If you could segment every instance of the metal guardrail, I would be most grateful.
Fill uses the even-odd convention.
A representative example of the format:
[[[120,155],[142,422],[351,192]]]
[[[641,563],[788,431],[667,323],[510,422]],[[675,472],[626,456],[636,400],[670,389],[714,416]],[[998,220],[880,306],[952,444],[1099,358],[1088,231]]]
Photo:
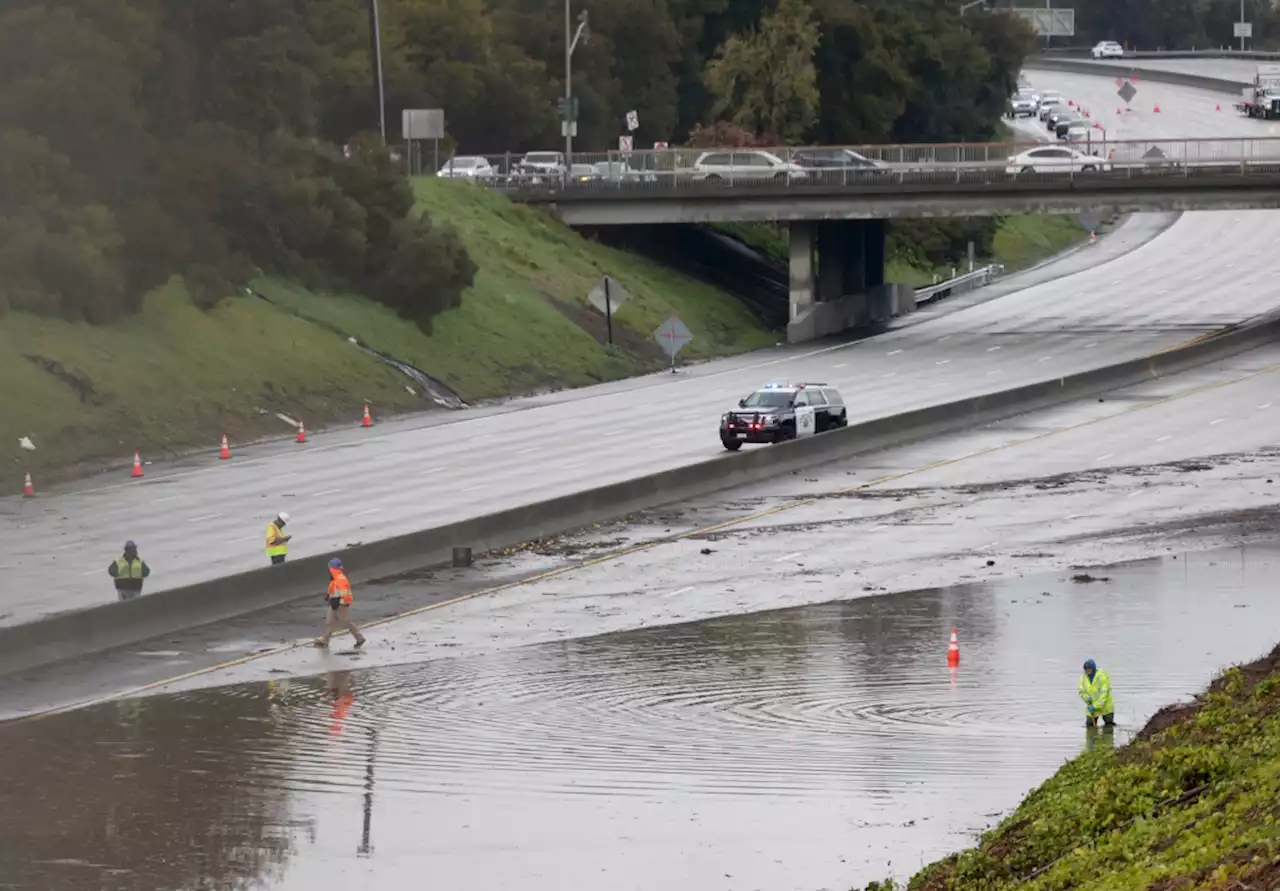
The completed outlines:
[[[878,186],[909,184],[1005,183],[1018,180],[1087,178],[1092,181],[1156,176],[1201,177],[1220,175],[1273,177],[1280,172],[1280,137],[1214,139],[1117,140],[1108,138],[1100,121],[1083,141],[1058,144],[1085,154],[1067,166],[1054,168],[1052,158],[1028,159],[1020,157],[1026,151],[1056,147],[1035,142],[829,147],[780,147],[769,149],[711,152],[731,159],[727,164],[695,164],[707,152],[681,148],[630,152],[574,153],[572,167],[536,169],[523,166],[519,155],[493,156],[474,181],[521,197],[624,194],[639,197],[742,188],[760,191],[846,187],[876,191]],[[873,163],[823,167],[811,164],[815,152],[832,153],[846,150]],[[770,166],[736,163],[736,155],[771,155]]]
[[[1133,59],[1213,59],[1259,61],[1272,61],[1280,59],[1280,52],[1253,50],[1242,51],[1228,47],[1179,50],[1126,50],[1123,57],[1104,57],[1094,60],[1089,47],[1065,47],[1055,49],[1043,50],[1028,59],[1028,64],[1033,65],[1035,61],[1042,58],[1051,59],[1060,58],[1090,60],[1105,63],[1121,63]]]
[[[1000,264],[991,264],[941,282],[914,290],[917,307],[948,297],[974,290],[989,284],[1003,273],[1004,266]]]

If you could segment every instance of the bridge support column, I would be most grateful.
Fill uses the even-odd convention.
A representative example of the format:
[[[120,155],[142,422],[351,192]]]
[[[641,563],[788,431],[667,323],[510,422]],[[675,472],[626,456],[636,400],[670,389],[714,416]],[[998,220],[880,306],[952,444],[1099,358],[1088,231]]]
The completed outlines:
[[[789,261],[790,295],[790,321],[794,321],[812,309],[815,299],[814,259],[815,255],[814,237],[816,225],[810,222],[801,221],[789,223],[790,256]]]
[[[794,343],[884,323],[893,317],[914,310],[913,289],[885,284],[886,248],[886,221],[877,219],[824,221],[812,225],[812,234],[799,248],[796,232],[804,223],[791,223],[792,298],[788,340]],[[801,253],[808,266],[812,270],[814,241],[816,243],[817,263],[816,288],[812,288],[808,308],[797,302],[797,251]]]

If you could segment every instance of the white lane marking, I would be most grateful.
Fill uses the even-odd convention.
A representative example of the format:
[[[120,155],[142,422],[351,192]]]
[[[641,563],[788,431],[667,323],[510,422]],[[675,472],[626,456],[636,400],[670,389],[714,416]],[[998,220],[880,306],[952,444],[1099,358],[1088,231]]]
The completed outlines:
[[[235,545],[247,543],[257,541],[257,537],[244,537],[226,542],[230,545]]]
[[[890,372],[881,375],[880,378],[890,378],[896,376],[896,372]]]
[[[479,484],[474,486],[464,488],[460,491],[467,492],[474,491],[486,488],[488,484]]]
[[[1100,456],[1095,459],[1097,461],[1103,461],[1108,459],[1114,456],[1114,452],[1110,452]]]
[[[834,365],[833,368],[837,369],[846,367],[848,363],[841,363]]]
[[[1128,494],[1130,495],[1126,496],[1132,498],[1142,494],[1144,490],[1140,489]]]
[[[1172,438],[1172,434],[1168,434],[1158,437],[1155,441],[1158,443],[1167,441]]]
[[[357,512],[351,515],[354,517],[359,517],[366,516],[381,512],[382,509],[376,507]]]
[[[583,466],[588,462],[583,461],[567,464],[562,466],[560,470],[573,470]]]
[[[299,474],[296,472],[290,472],[273,476],[272,479],[273,482],[278,482],[296,477]],[[245,462],[241,462],[241,467]]]
[[[1217,418],[1209,423],[1210,427],[1211,426],[1217,425],[1224,422],[1226,418]]]
[[[100,568],[92,570],[79,573],[82,578],[83,577],[93,575],[104,572],[104,569]]]
[[[990,347],[985,351],[989,352],[993,352],[1002,349],[1002,346],[998,345]]]
[[[883,524],[874,527],[868,531],[875,532],[888,528],[889,525]]]
[[[1080,517],[1080,515],[1074,514],[1065,516],[1064,520],[1068,521],[1076,519]]]
[[[423,476],[438,473],[446,469],[445,467],[434,467],[418,472],[418,476]]]
[[[602,436],[606,438],[614,437],[621,435],[628,431],[620,430],[612,430],[603,433]]]
[[[1003,369],[998,368],[992,369],[986,372],[986,376],[990,376],[996,374],[1001,373]]]
[[[887,353],[887,355],[891,356],[899,354],[904,351],[901,349],[897,349]]]
[[[694,590],[694,586],[685,586],[687,587],[680,588],[662,596],[665,598],[670,598]]]
[[[66,550],[80,546],[81,542],[75,542],[62,545],[50,549],[51,552],[58,552]]]
[[[1084,348],[1087,349],[1091,349],[1097,346],[1097,342],[1091,342],[1087,344],[1086,344]]]
[[[939,360],[934,364],[938,365],[942,365],[949,364],[951,360],[949,359],[942,359],[944,360]]]
[[[222,517],[222,513],[213,513],[215,514],[206,515],[194,518],[190,518],[187,522],[194,523],[202,522]]]
[[[186,497],[183,495],[172,495],[161,498],[155,499],[151,503],[156,504],[165,503]]]
[[[541,450],[541,447],[533,447],[519,450],[514,454],[523,455],[535,453]]]
[[[785,562],[800,556],[805,552],[802,551],[800,552],[795,552],[787,554],[775,559],[775,563]]]
[[[339,489],[330,489],[332,490],[327,490],[317,493],[315,493],[312,497],[318,498],[340,493],[343,490]]]
[[[1268,402],[1257,406],[1258,409],[1265,409],[1271,407],[1272,403]]]
[[[1050,360],[1054,357],[1050,356],[1044,356],[1039,359],[1038,362],[1042,363]]]

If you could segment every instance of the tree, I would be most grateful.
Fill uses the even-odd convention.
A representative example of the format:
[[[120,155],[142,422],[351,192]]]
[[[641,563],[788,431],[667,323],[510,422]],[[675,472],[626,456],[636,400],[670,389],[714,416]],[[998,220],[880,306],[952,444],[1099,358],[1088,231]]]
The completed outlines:
[[[780,0],[776,10],[761,18],[758,27],[729,38],[706,68],[705,79],[715,102],[712,111],[715,116],[727,114],[730,120],[761,135],[787,142],[802,140],[817,117],[819,98],[814,57],[819,41],[819,28],[804,0]]]

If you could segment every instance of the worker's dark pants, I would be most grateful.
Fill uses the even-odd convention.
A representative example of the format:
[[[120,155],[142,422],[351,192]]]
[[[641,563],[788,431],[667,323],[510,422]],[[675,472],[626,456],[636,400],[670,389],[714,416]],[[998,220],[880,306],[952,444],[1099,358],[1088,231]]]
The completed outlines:
[[[270,558],[273,565],[281,564],[285,562],[286,556],[284,555],[275,555]]]
[[[1114,727],[1115,725],[1114,713],[1109,713],[1101,716],[1105,727]],[[1092,728],[1097,726],[1097,716],[1086,717],[1086,727]]]
[[[142,590],[141,585],[133,586],[123,586],[117,585],[116,590],[120,601],[125,601],[134,599],[141,596]]]

